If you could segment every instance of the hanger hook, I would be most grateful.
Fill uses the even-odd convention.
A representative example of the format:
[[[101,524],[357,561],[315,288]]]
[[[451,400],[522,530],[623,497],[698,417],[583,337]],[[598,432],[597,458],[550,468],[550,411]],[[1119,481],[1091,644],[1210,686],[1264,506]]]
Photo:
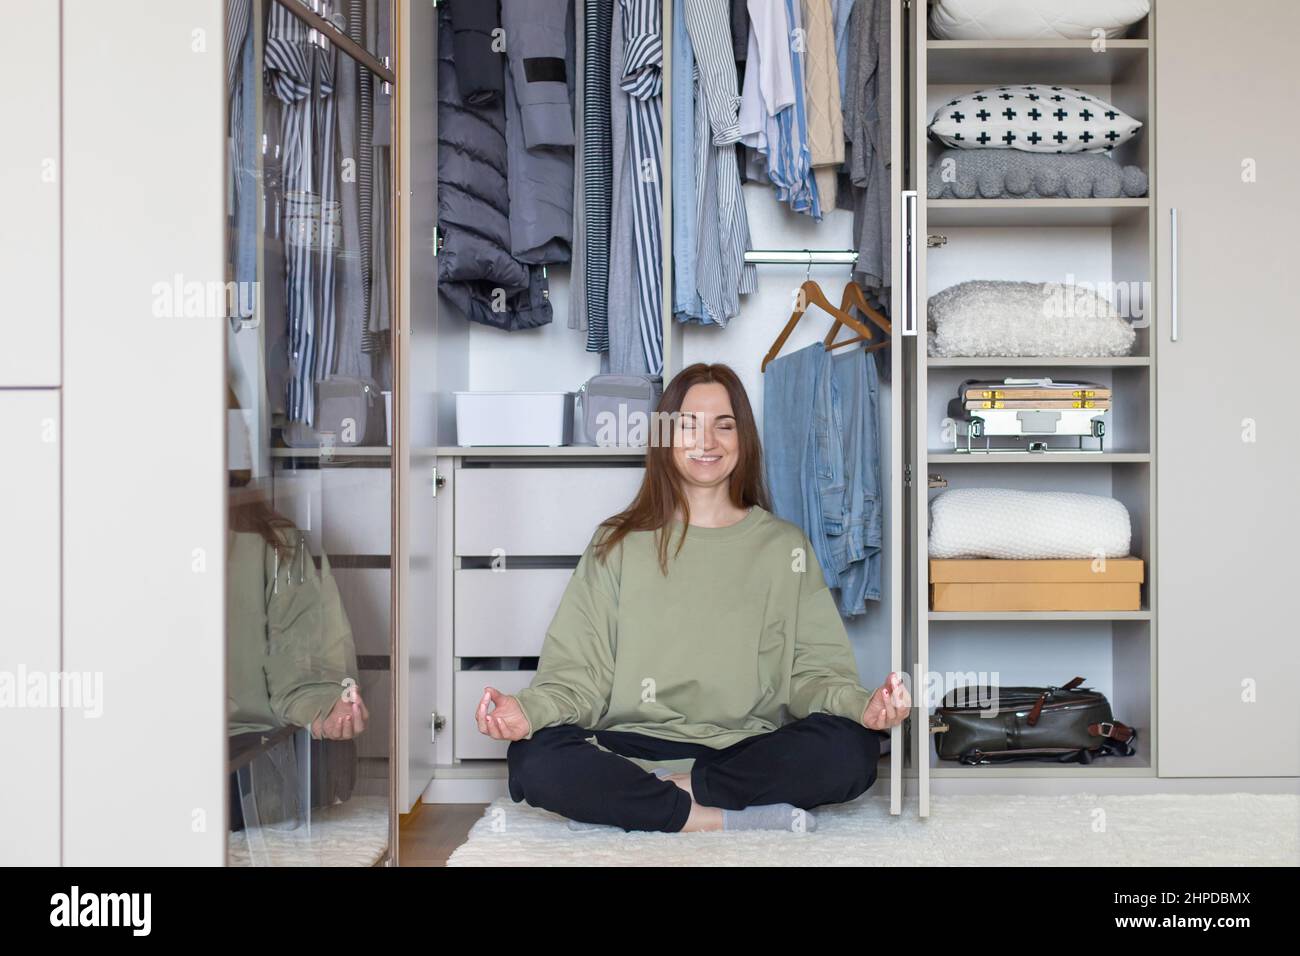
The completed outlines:
[[[805,252],[808,257],[805,281],[810,281],[811,273],[811,266],[813,262],[813,257],[810,249],[804,249]]]

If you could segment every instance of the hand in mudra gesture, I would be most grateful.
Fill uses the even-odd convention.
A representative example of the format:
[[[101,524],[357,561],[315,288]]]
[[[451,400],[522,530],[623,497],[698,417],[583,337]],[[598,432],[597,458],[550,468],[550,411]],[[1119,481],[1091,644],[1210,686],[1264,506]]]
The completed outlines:
[[[911,712],[911,697],[897,672],[890,672],[884,684],[874,692],[864,713],[862,720],[863,725],[871,729],[883,731],[901,724]]]
[[[316,717],[311,726],[312,736],[317,739],[342,740],[352,739],[365,731],[370,714],[355,685],[351,690],[335,702],[327,715]]]
[[[514,695],[505,694],[490,686],[485,689],[476,711],[476,723],[479,731],[496,739],[512,741],[527,737],[531,729],[528,719]],[[493,705],[493,709],[489,714],[488,707],[490,701]]]

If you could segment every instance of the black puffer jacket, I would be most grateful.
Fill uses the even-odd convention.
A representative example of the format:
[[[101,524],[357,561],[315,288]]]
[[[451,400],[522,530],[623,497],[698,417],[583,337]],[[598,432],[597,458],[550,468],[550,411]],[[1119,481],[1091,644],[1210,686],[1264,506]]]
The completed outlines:
[[[465,104],[461,96],[454,61],[453,30],[449,11],[444,4],[439,22],[438,121],[439,232],[444,241],[438,259],[439,292],[472,321],[508,330],[540,326],[553,321],[542,266],[527,266],[511,256],[504,105],[499,101],[479,108]]]

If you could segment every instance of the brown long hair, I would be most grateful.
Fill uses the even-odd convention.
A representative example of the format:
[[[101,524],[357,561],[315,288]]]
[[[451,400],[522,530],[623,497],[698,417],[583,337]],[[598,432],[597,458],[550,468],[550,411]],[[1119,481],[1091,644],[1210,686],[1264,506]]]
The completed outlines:
[[[677,374],[665,389],[656,409],[656,422],[651,426],[643,482],[636,496],[627,509],[603,521],[599,527],[610,529],[597,543],[594,554],[601,560],[631,531],[655,530],[661,570],[666,576],[668,559],[668,526],[678,509],[683,515],[683,526],[675,554],[681,551],[690,519],[689,504],[683,488],[684,480],[673,459],[673,447],[685,395],[693,385],[705,383],[720,383],[727,391],[737,425],[739,459],[729,478],[729,498],[736,507],[758,506],[770,511],[770,504],[764,479],[761,443],[750,403],[742,383],[732,368],[724,364],[695,363]]]

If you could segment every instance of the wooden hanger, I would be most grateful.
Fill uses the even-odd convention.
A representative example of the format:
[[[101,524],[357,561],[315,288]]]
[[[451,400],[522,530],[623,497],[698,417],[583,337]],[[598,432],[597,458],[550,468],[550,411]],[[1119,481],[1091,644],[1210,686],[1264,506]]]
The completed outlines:
[[[855,307],[888,336],[892,337],[892,327],[889,321],[868,303],[861,289],[856,282],[850,281],[845,287],[840,308],[846,312],[851,307]],[[872,338],[872,336],[860,336],[837,342],[833,341],[842,324],[837,320],[823,341],[828,351],[850,345]],[[890,341],[886,341],[868,347],[868,352],[887,347]]]
[[[806,311],[807,305],[812,304],[817,305],[836,319],[836,328],[845,324],[864,338],[872,338],[871,330],[843,309],[832,305],[818,284],[810,278],[811,255],[805,281],[800,288],[801,307],[796,309],[761,362],[761,371],[765,371],[768,364],[775,358],[793,330]]]

